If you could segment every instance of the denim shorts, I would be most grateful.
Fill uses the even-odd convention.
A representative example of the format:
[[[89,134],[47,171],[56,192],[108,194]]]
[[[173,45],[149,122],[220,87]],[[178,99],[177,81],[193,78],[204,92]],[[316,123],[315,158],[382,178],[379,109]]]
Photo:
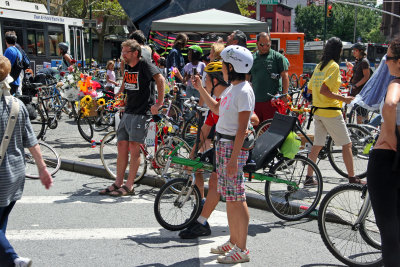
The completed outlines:
[[[145,143],[145,139],[147,135],[148,126],[151,119],[151,116],[146,115],[130,114],[125,113],[120,121],[119,126],[117,131],[117,135],[118,141],[130,141],[137,142],[143,144]]]

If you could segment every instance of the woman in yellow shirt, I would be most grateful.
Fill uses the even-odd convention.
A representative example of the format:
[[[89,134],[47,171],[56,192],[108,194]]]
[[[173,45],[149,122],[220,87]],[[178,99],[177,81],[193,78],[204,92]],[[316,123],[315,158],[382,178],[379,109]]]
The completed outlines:
[[[341,110],[341,102],[349,103],[355,98],[350,96],[343,96],[339,94],[339,88],[341,84],[341,78],[339,66],[339,62],[342,49],[342,43],[340,39],[336,37],[332,37],[327,42],[320,62],[317,66],[309,82],[309,86],[313,95],[313,105],[315,110],[314,117],[315,135],[314,140],[314,144],[308,157],[313,161],[316,162],[319,152],[325,144],[327,133],[331,136],[336,144],[342,146],[342,152],[343,158],[347,171],[350,183],[366,183],[354,176],[353,158],[351,149],[352,145]],[[312,177],[313,171],[310,167],[306,177],[305,186],[311,186],[317,183]]]

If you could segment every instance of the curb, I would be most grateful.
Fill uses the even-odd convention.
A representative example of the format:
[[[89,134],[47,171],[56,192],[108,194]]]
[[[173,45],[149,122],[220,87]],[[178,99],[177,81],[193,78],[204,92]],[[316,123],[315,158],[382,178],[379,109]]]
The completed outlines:
[[[61,165],[60,169],[73,172],[100,177],[107,178],[105,179],[113,180],[109,175],[102,165],[93,164],[80,162],[71,160],[61,159]],[[259,195],[250,192],[246,192],[246,197],[248,206],[259,209],[264,210],[271,211],[267,207],[265,198]],[[137,183],[141,184],[159,188],[164,184],[163,180],[155,176],[151,175],[146,175]],[[209,186],[205,185],[205,193],[209,192],[208,191],[208,187]]]

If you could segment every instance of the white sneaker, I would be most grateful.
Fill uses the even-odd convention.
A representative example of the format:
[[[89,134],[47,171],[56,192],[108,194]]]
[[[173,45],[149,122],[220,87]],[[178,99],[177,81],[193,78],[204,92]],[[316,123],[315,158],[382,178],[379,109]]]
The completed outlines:
[[[228,264],[232,264],[248,262],[250,261],[249,254],[249,250],[243,251],[235,245],[233,249],[228,252],[225,256],[219,256],[216,260],[220,263]]]
[[[211,249],[210,253],[217,254],[222,254],[222,255],[228,252],[234,248],[235,246],[228,240],[227,242],[220,246],[218,246],[215,248],[211,248]]]
[[[19,257],[19,258],[14,259],[15,267],[28,267],[32,266],[32,260],[28,258]]]

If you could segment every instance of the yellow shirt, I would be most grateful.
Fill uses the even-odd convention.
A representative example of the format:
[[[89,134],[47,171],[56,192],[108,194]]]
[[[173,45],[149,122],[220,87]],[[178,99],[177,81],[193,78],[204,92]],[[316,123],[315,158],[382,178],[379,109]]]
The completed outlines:
[[[339,66],[334,60],[331,60],[324,68],[321,72],[320,67],[321,63],[316,67],[308,85],[312,92],[312,96],[313,106],[320,107],[337,107],[341,108],[342,103],[338,100],[326,97],[320,93],[320,89],[323,83],[328,87],[330,91],[337,94],[339,90],[341,83],[341,78]],[[315,115],[326,117],[336,117],[343,114],[338,110],[316,109]]]

